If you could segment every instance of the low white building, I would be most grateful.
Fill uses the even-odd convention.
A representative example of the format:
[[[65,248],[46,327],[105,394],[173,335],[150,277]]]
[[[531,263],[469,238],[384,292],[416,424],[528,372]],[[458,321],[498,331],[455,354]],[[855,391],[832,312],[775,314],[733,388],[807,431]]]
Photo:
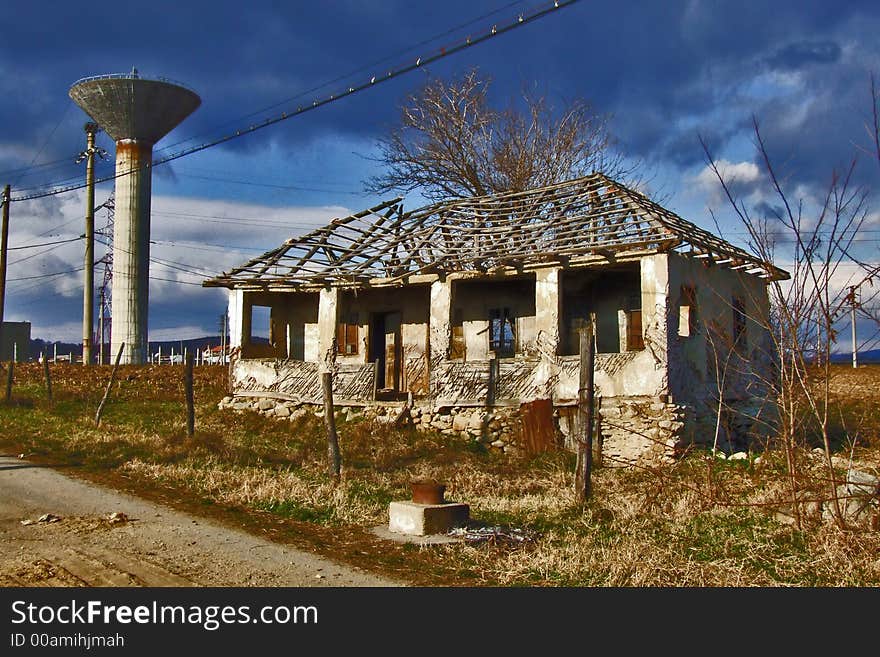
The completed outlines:
[[[736,441],[749,431],[766,400],[768,379],[774,376],[766,282],[789,276],[603,175],[598,174],[540,189],[452,201],[405,212],[398,198],[329,224],[204,283],[228,288],[233,392],[236,397],[274,398],[282,402],[321,403],[320,372],[333,371],[336,404],[366,407],[411,395],[435,428],[452,424],[442,417],[474,410],[489,424],[494,414],[508,416],[525,401],[551,398],[560,431],[568,435],[577,398],[579,329],[595,317],[597,351],[595,381],[600,400],[606,454],[624,460],[664,456],[692,441],[713,442],[716,420],[721,419],[722,440]],[[268,324],[269,344],[253,341],[259,317]]]

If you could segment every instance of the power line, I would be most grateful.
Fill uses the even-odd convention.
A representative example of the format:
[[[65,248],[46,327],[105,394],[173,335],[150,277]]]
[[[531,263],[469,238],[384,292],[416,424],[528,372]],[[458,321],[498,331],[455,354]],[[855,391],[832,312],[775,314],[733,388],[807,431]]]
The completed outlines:
[[[31,276],[14,278],[7,279],[7,282],[42,279],[49,278],[61,275],[82,271],[85,267],[78,267],[78,268],[47,274],[43,274]]]
[[[153,211],[151,215],[170,216],[182,219],[188,221],[199,221],[209,223],[231,224],[245,226],[254,226],[280,228],[313,227],[318,227],[323,224],[319,222],[300,222],[278,221],[259,219],[213,215],[205,215],[189,213]]]
[[[266,248],[258,247],[250,247],[239,245],[225,245],[208,243],[183,241],[155,240],[150,243],[160,245],[171,246],[193,250],[200,250],[210,252],[220,251],[243,252],[249,251],[262,253],[272,248],[271,246]]]
[[[18,259],[12,262],[8,263],[10,266],[16,264],[41,256],[61,248],[64,244],[58,244],[37,253],[32,254]]]
[[[493,25],[490,30],[476,37],[469,36],[460,41],[439,49],[423,57],[418,57],[416,61],[387,71],[384,75],[375,75],[366,81],[320,99],[313,100],[311,104],[298,107],[290,112],[285,112],[216,139],[194,146],[186,148],[154,161],[146,167],[154,167],[200,152],[324,106],[401,76],[475,45],[539,19],[558,9],[574,4],[578,0],[554,0],[553,2],[528,14],[519,14],[516,20],[501,26]],[[11,198],[13,202],[29,200],[61,194],[83,188],[86,183],[78,183],[56,188],[49,191]],[[133,171],[124,171],[116,174],[95,180],[96,185],[125,175],[130,175]]]
[[[523,0],[516,0],[503,6],[469,20],[444,32],[402,49],[382,58],[359,67],[351,71],[303,91],[293,96],[219,125],[215,126],[214,130],[201,133],[159,149],[159,153],[168,151],[180,145],[208,135],[217,130],[273,110],[283,105],[293,102],[310,94],[354,76],[367,70],[374,69],[378,66],[421,47],[457,32],[473,24],[483,20],[523,2]]]
[[[149,279],[152,280],[171,282],[173,283],[191,285],[195,286],[202,287],[202,284],[198,282],[194,282],[184,281],[177,279],[169,279],[150,276]]]
[[[196,271],[189,268],[196,266],[169,260],[165,260],[150,256],[149,261],[155,264],[168,268],[177,270],[200,277],[207,276],[215,276],[218,272],[196,267],[202,271]],[[123,252],[132,255],[132,252],[120,246],[112,245],[101,240],[95,240],[109,248]]]
[[[78,237],[61,240],[56,241],[37,244],[13,247],[8,247],[8,251],[16,250],[20,250],[36,248],[47,246],[58,245],[78,241],[83,239],[83,236],[78,236]]]
[[[368,196],[369,194],[358,192],[344,191],[296,186],[284,185],[268,183],[263,183],[254,181],[238,180],[176,172],[176,176],[187,178],[229,183],[234,184],[297,191],[327,193],[360,196]]]
[[[29,166],[33,166],[36,161],[45,149],[59,127],[66,117],[70,107],[73,103],[69,101],[65,105],[64,111],[61,117],[44,141],[42,145],[32,159]],[[12,184],[14,187],[19,182],[28,169],[24,169],[19,174]]]

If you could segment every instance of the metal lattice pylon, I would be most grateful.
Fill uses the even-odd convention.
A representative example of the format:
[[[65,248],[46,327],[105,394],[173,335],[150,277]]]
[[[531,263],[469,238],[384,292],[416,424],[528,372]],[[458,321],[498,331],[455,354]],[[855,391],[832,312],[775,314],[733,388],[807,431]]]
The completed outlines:
[[[104,345],[110,343],[112,321],[111,294],[113,271],[113,239],[115,204],[114,194],[112,192],[108,199],[98,208],[106,210],[107,223],[95,233],[102,236],[106,239],[107,251],[95,264],[104,264],[103,278],[99,292],[99,317],[100,317],[97,342],[99,346],[99,363],[103,364],[105,360],[104,355]]]

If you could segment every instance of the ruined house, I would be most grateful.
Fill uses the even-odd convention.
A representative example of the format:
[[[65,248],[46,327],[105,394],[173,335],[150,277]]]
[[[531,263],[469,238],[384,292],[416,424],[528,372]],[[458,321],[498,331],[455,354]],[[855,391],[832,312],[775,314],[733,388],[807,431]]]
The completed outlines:
[[[240,408],[250,404],[285,417],[322,401],[320,373],[332,371],[335,404],[372,412],[412,401],[414,422],[422,428],[468,433],[497,447],[511,449],[519,442],[517,412],[524,401],[552,399],[554,427],[561,439],[572,434],[579,383],[579,333],[592,317],[595,328],[595,386],[601,402],[601,430],[609,462],[664,457],[692,441],[712,443],[717,433],[728,444],[763,422],[767,379],[773,375],[766,284],[787,274],[683,219],[640,194],[598,173],[545,188],[444,202],[406,212],[398,198],[332,222],[203,284],[229,288],[232,402]],[[269,344],[254,341],[258,321],[268,323]]]

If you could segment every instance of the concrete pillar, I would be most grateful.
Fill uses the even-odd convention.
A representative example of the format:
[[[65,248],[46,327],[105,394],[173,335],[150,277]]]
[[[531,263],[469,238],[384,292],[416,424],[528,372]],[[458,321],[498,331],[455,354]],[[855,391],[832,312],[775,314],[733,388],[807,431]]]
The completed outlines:
[[[536,386],[543,389],[546,398],[552,398],[554,394],[552,383],[557,373],[556,357],[559,353],[560,341],[561,297],[561,268],[548,268],[536,270],[535,291],[535,322],[536,346],[542,361],[533,373],[533,380]]]
[[[561,309],[561,268],[548,268],[536,270],[535,293],[535,309],[536,313],[535,326],[538,351],[544,356],[554,357],[559,353]]]
[[[336,359],[337,351],[335,343],[335,339],[338,321],[339,292],[337,288],[321,288],[319,295],[318,322],[319,371],[323,372],[332,371]]]
[[[450,353],[452,330],[451,322],[452,302],[452,281],[448,280],[438,281],[431,283],[430,294],[429,339],[430,345],[429,362],[433,364],[448,358]]]
[[[241,348],[243,340],[244,316],[244,292],[241,290],[229,290],[228,299],[228,307],[229,349]]]
[[[618,309],[619,344],[619,351],[622,353],[627,351],[628,344],[629,315],[625,309]]]
[[[655,358],[655,365],[658,370],[667,366],[669,339],[669,263],[667,254],[657,254],[641,258],[640,263],[642,322],[645,339],[645,346]]]
[[[149,270],[149,249],[151,185],[151,173],[148,167],[151,161],[152,144],[130,139],[117,141],[115,202],[112,303],[113,312],[112,353],[117,353],[120,343],[125,343],[120,362],[124,364],[144,364],[147,357]]]

